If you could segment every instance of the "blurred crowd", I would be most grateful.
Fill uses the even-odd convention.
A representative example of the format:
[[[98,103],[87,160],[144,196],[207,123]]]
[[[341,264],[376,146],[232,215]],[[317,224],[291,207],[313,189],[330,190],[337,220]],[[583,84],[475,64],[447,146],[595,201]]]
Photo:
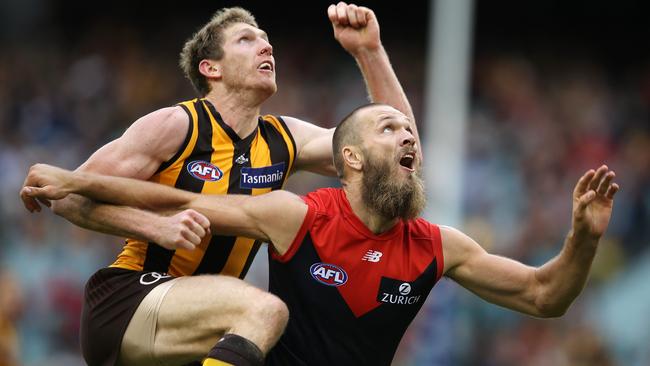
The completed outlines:
[[[647,280],[650,270],[650,58],[631,68],[611,68],[592,57],[557,58],[554,49],[540,47],[535,55],[508,51],[476,52],[474,56],[464,178],[463,229],[490,251],[537,266],[557,254],[570,227],[571,191],[578,177],[587,169],[605,163],[616,171],[621,190],[617,195],[612,222],[598,252],[588,286],[564,318],[553,320],[537,320],[491,306],[446,279],[435,287],[426,306],[402,344],[395,365],[650,365],[650,290]],[[123,239],[84,231],[47,212],[30,215],[22,207],[17,194],[30,164],[44,162],[73,169],[103,144],[120,135],[135,119],[155,109],[195,97],[176,64],[181,45],[147,39],[128,25],[100,24],[74,39],[47,37],[28,43],[1,41],[0,68],[0,365],[80,365],[78,327],[84,281],[97,269],[111,263]],[[279,92],[265,105],[264,113],[286,114],[331,127],[356,106],[367,102],[363,81],[352,59],[332,45],[317,47],[300,37],[272,38],[277,66]],[[386,32],[383,39],[412,104],[421,130],[427,129],[424,111],[425,49],[394,39]],[[297,175],[291,179],[290,189],[302,193],[337,181],[310,175]],[[264,266],[255,266],[250,277],[265,277]]]

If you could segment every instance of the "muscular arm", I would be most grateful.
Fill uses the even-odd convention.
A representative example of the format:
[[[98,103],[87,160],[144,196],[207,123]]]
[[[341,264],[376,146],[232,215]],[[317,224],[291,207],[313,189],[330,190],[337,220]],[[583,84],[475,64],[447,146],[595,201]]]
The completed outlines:
[[[266,241],[272,244],[277,252],[281,255],[285,253],[295,238],[302,224],[307,213],[307,206],[301,198],[294,194],[287,191],[277,190],[269,193],[256,196],[240,195],[200,195],[194,194],[191,201],[183,205],[183,207],[195,210],[204,215],[210,220],[212,230],[227,235],[245,236]]]
[[[381,42],[378,21],[373,11],[365,7],[350,5],[341,2],[336,5],[331,5],[328,9],[328,15],[333,27],[335,37],[339,42],[355,59],[363,75],[369,95],[371,101],[390,105],[401,111],[410,119],[412,132],[416,139],[416,144],[421,146],[414,115],[411,106],[390,62],[388,55]]]
[[[377,103],[381,103],[391,105],[406,115],[410,120],[412,132],[416,140],[417,145],[421,146],[414,115],[411,106],[391,65],[387,53],[381,45],[376,49],[362,49],[354,56],[364,77],[371,101]]]
[[[73,194],[66,198],[64,203],[53,202],[53,211],[58,215],[78,226],[86,229],[112,235],[150,241],[155,233],[147,229],[146,223],[154,219],[155,214],[135,208],[105,204],[96,202],[79,195]]]
[[[585,173],[576,186],[573,197],[573,225],[561,251],[557,256],[538,268],[527,266],[511,259],[489,254],[470,238],[455,229],[442,227],[443,250],[445,257],[445,275],[489,302],[531,315],[541,317],[555,317],[563,315],[585,286],[599,240],[606,228],[610,218],[614,195],[618,189],[618,185],[611,183],[615,173],[608,171],[606,167]]]
[[[555,272],[548,271],[560,263],[571,264],[571,261],[557,259],[565,257],[561,254],[540,268],[528,266],[514,260],[488,253],[470,238],[453,228],[441,228],[445,260],[463,257],[462,262],[447,268],[445,275],[485,300],[498,305],[530,315],[538,317],[550,317],[562,315],[568,306],[560,306],[560,298],[569,303],[575,298],[584,285],[584,280],[568,277],[566,270],[555,268]],[[584,279],[591,263],[589,259],[587,263],[575,263],[577,272],[585,274]],[[555,289],[562,280],[569,280],[565,283],[571,285],[564,289],[565,294],[558,293]],[[538,271],[547,275],[539,277]],[[548,276],[553,273],[557,276]]]
[[[179,106],[157,110],[137,120],[122,136],[99,149],[82,165],[76,170],[84,172],[91,172],[143,179],[148,179],[153,175],[160,164],[173,156],[179,149],[187,133],[189,118]],[[133,208],[102,204],[78,195],[70,195],[66,199],[53,202],[53,211],[76,225],[92,230],[114,235],[150,240],[153,233],[146,231],[147,223],[153,219],[154,214]]]
[[[192,209],[204,215],[210,221],[212,230],[227,235],[245,236],[272,242],[278,252],[282,254],[286,251],[298,232],[307,212],[307,206],[297,195],[284,191],[276,191],[258,196],[232,195],[204,195],[193,193],[154,183],[125,178],[108,176],[82,172],[73,172],[43,164],[37,164],[31,168],[27,179],[28,183],[23,191],[26,195],[44,200],[57,200],[74,193],[96,201],[101,201],[117,205],[130,206],[153,211]],[[156,217],[143,224],[147,229],[155,231],[157,226],[165,223]]]
[[[332,140],[334,129],[326,129],[295,118],[284,116],[283,119],[286,123],[293,136],[297,146],[297,154],[294,165],[296,170],[304,170],[320,174],[331,176],[336,176],[336,171],[333,164],[332,149]]]
[[[392,67],[388,55],[383,46],[380,39],[378,22],[372,9],[350,5],[341,2],[337,5],[331,5],[328,9],[328,16],[332,24],[335,37],[344,48],[355,58],[366,84],[369,97],[372,102],[391,105],[406,115],[410,120],[412,132],[416,139],[416,143],[420,147],[420,141],[412,109],[407,97]],[[332,138],[334,129],[324,129],[298,119],[289,117],[283,117],[296,141],[298,153],[295,168],[332,176],[337,174],[333,165],[332,150]]]

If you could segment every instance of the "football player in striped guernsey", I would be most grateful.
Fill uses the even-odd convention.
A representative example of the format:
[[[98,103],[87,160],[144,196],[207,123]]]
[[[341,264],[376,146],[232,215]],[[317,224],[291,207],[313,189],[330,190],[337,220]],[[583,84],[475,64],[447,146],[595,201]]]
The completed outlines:
[[[82,350],[89,365],[178,365],[207,356],[236,364],[256,365],[279,338],[287,321],[287,307],[276,297],[253,287],[242,281],[261,242],[252,238],[215,231],[206,236],[197,215],[186,213],[171,217],[173,223],[152,233],[145,229],[153,214],[142,210],[99,204],[76,194],[54,204],[54,212],[82,227],[128,238],[122,251],[112,265],[97,272],[88,282],[82,319]],[[301,170],[334,175],[331,146],[333,131],[289,116],[261,115],[261,106],[276,90],[276,66],[271,41],[249,12],[239,7],[220,10],[186,42],[181,53],[180,66],[201,97],[154,111],[135,121],[122,136],[99,149],[76,170],[144,180],[207,195],[224,194],[258,195],[281,189],[290,173]],[[410,117],[412,110],[381,43],[377,18],[369,8],[339,2],[326,10],[336,39],[355,59],[365,80],[372,101],[390,104]],[[23,195],[26,206],[36,210],[36,202]]]

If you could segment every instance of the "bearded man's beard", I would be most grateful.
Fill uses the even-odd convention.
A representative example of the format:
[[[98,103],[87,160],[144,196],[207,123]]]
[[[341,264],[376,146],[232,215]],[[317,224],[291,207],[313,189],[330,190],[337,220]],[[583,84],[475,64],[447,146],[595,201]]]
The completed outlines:
[[[424,184],[420,176],[420,171],[413,174],[404,182],[399,182],[392,178],[395,176],[393,169],[396,169],[388,160],[369,158],[364,165],[362,198],[365,204],[376,213],[387,219],[398,218],[409,220],[418,217],[424,208],[426,202],[426,198],[424,192]]]

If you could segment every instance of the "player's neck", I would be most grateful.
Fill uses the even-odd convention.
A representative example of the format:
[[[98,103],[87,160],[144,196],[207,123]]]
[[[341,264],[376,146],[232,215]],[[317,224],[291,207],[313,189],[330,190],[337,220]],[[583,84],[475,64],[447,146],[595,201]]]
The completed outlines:
[[[247,98],[243,95],[236,93],[223,93],[213,90],[206,97],[215,107],[221,116],[224,122],[239,136],[243,138],[249,135],[257,128],[258,120],[260,114],[261,104],[250,98]]]
[[[363,187],[360,180],[359,181],[347,182],[343,184],[343,189],[353,212],[365,225],[370,231],[377,235],[381,234],[389,230],[395,226],[399,220],[399,218],[387,218],[378,214],[367,206],[363,200],[362,191]]]

